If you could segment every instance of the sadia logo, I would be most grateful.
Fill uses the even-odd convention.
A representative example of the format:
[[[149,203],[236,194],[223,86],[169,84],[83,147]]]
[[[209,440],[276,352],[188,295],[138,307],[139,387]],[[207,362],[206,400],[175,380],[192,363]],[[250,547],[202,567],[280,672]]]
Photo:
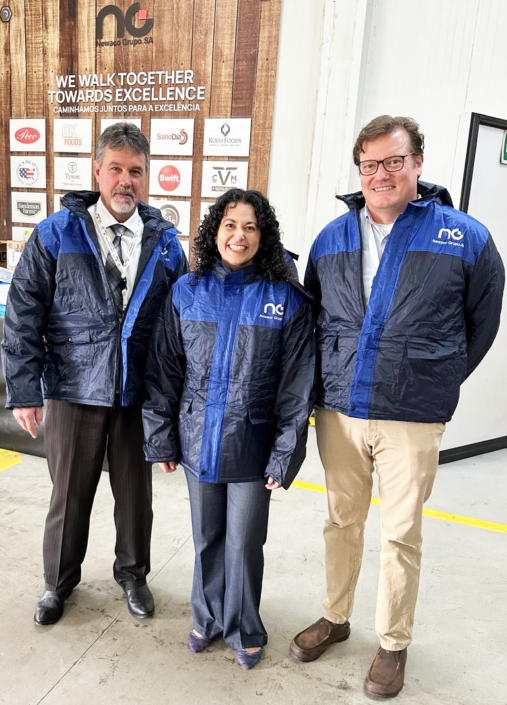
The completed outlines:
[[[132,37],[143,37],[153,28],[153,19],[148,19],[147,9],[140,9],[140,3],[138,2],[130,6],[124,15],[116,5],[106,5],[98,14],[96,20],[96,37],[98,40],[102,39],[104,19],[111,14],[115,16],[117,28],[117,37],[123,38],[126,30]],[[140,27],[136,27],[133,23],[137,13],[139,20],[144,20],[144,24]]]
[[[18,166],[16,172],[18,179],[23,186],[30,186],[36,183],[38,179],[39,175],[39,170],[35,162],[28,159],[22,161]]]
[[[184,129],[182,129],[179,134],[171,133],[173,134],[167,134],[157,133],[157,140],[162,141],[177,141],[181,147],[186,144],[188,140],[188,135]]]
[[[30,127],[19,128],[15,133],[15,139],[19,142],[23,144],[33,144],[40,139],[40,134],[38,130],[34,128]]]
[[[166,191],[173,191],[177,189],[180,184],[181,178],[179,170],[175,166],[171,165],[165,165],[160,171],[158,176],[158,180],[161,187]]]

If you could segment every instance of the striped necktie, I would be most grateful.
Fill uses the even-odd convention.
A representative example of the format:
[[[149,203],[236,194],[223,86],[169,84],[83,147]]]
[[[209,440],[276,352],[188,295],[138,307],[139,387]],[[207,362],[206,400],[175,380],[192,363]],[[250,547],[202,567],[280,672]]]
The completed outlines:
[[[108,253],[105,266],[106,274],[108,278],[119,317],[121,318],[123,314],[123,290],[126,285],[121,273],[115,263],[110,253]],[[115,234],[112,243],[120,261],[123,265],[123,260],[121,248],[121,239],[127,228],[120,224],[115,224],[109,227]]]

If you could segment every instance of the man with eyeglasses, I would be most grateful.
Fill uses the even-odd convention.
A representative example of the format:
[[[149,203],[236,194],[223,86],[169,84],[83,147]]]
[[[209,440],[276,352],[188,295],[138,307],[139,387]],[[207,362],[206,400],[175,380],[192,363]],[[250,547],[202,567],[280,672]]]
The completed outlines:
[[[419,181],[422,170],[424,139],[414,119],[386,115],[375,118],[360,132],[352,153],[360,174],[361,192],[341,197],[351,212],[331,222],[313,242],[304,283],[315,298],[318,347],[318,367],[316,423],[319,452],[325,469],[329,509],[325,528],[327,593],[321,619],[297,635],[291,643],[291,653],[302,662],[316,660],[331,644],[348,639],[356,584],[362,560],[364,527],[371,500],[373,469],[378,473],[382,527],[376,629],[381,644],[364,682],[365,693],[374,699],[395,697],[403,687],[407,648],[411,641],[420,570],[423,503],[429,498],[436,473],[441,436],[457,405],[460,385],[482,360],[492,344],[498,329],[504,280],[503,266],[488,229],[471,217],[454,209],[446,189]]]

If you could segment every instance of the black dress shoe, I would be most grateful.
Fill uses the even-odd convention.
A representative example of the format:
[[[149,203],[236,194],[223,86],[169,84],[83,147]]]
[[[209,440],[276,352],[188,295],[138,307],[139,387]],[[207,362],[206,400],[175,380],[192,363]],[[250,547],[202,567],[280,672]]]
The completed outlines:
[[[152,617],[154,613],[154,601],[153,596],[147,584],[139,586],[135,586],[129,589],[124,589],[130,614],[135,617],[140,619],[150,617]]]
[[[38,601],[34,616],[34,621],[40,625],[49,625],[57,623],[63,615],[64,607],[64,603],[67,598],[72,593],[72,589],[68,591],[61,592],[46,590]]]

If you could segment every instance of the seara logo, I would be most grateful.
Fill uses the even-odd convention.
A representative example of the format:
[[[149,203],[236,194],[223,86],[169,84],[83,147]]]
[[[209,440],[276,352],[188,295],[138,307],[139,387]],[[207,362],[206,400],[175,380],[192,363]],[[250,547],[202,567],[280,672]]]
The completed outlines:
[[[19,142],[23,144],[32,144],[36,142],[40,139],[40,134],[38,130],[34,128],[30,127],[25,127],[18,129],[15,133],[15,139]]]
[[[148,19],[147,9],[140,9],[140,3],[138,2],[131,5],[127,10],[125,14],[115,5],[108,5],[102,8],[96,19],[96,37],[98,41],[103,38],[103,27],[105,18],[110,14],[114,15],[116,19],[117,33],[117,38],[123,38],[126,30],[132,37],[143,37],[153,28],[153,19]],[[134,26],[134,19],[137,13],[139,20],[144,20],[144,24],[140,27]]]
[[[166,165],[160,170],[158,178],[159,183],[162,188],[166,191],[174,191],[179,187],[181,179],[180,172],[175,166],[171,165]]]

